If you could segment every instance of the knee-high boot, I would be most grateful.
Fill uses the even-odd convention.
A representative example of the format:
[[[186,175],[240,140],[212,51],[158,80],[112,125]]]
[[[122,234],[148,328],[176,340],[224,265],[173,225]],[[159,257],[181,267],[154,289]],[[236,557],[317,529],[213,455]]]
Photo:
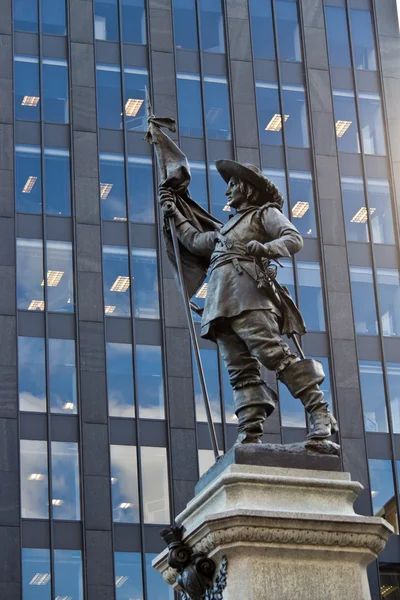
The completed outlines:
[[[248,385],[234,390],[235,411],[238,418],[238,436],[236,444],[261,443],[261,439],[263,434],[263,425],[266,418],[274,410],[277,398],[275,391],[268,387],[263,381],[259,384],[253,385]]]

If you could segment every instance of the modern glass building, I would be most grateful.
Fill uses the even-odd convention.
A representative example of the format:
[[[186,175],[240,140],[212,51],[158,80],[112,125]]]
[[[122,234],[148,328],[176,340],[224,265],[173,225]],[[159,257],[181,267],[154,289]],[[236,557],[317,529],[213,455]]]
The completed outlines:
[[[162,247],[156,196],[157,178],[151,147],[142,139],[147,123],[145,89],[149,89],[156,115],[176,117],[179,127],[175,137],[192,164],[192,196],[224,222],[230,214],[224,198],[225,187],[214,166],[216,158],[233,158],[260,166],[286,196],[285,210],[305,238],[304,249],[279,272],[280,281],[292,289],[310,329],[303,341],[306,355],[322,360],[328,377],[323,387],[340,424],[343,468],[366,487],[357,504],[358,513],[382,515],[398,530],[400,446],[400,302],[399,247],[400,171],[400,34],[395,0],[203,0],[1,0],[0,11],[0,597],[9,600],[168,600],[172,594],[150,564],[163,545],[158,531],[187,505],[200,474],[212,463],[211,446],[180,296]],[[201,350],[221,449],[229,448],[235,440],[236,429],[231,392],[215,346],[201,340]],[[266,425],[265,441],[286,443],[305,439],[307,422],[301,405],[280,388],[280,405]],[[370,572],[372,598],[400,598],[400,538],[396,534]],[[201,304],[208,290],[204,284],[195,300]]]

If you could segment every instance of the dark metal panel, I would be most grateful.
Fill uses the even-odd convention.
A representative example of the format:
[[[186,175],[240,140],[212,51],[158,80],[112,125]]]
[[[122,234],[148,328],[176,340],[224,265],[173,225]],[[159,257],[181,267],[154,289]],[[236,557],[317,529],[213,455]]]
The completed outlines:
[[[44,337],[44,315],[42,312],[22,311],[18,311],[18,334],[22,336],[35,337]]]
[[[43,228],[42,217],[39,215],[17,214],[16,218],[17,224],[17,235],[19,238],[40,239],[43,237]]]
[[[221,54],[203,53],[203,69],[204,75],[209,75],[226,76],[227,74],[226,58],[225,55]]]
[[[203,138],[188,138],[181,137],[181,147],[182,151],[186,154],[189,159],[193,160],[204,161],[205,159],[205,142]]]
[[[79,522],[68,521],[70,522],[60,521],[54,521],[53,528],[53,541],[55,549],[78,550],[82,549],[82,524]]]
[[[378,361],[382,360],[381,350],[380,346],[380,342],[378,336],[366,336],[358,335],[357,338],[358,355],[360,360],[376,360]]]
[[[306,149],[298,148],[287,148],[287,157],[288,165],[289,169],[298,170],[302,170],[311,171],[312,169],[311,155],[310,150]]]
[[[65,241],[72,241],[73,237],[72,227],[73,227],[72,219],[70,217],[66,217],[46,216],[46,232],[47,234],[46,239],[50,240]]]
[[[48,436],[47,427],[47,421],[46,414],[32,413],[24,412],[20,412],[20,438],[23,439],[42,440],[46,440]]]
[[[129,66],[148,67],[148,54],[146,46],[142,45],[124,44],[123,49],[124,61],[124,65]]]
[[[386,433],[370,433],[366,432],[367,451],[367,455],[369,459],[387,459],[391,461],[392,457],[390,435]]]
[[[198,449],[212,449],[210,435],[207,423],[197,422],[196,426],[197,432],[197,439]],[[223,429],[221,423],[216,423],[215,426],[218,442],[219,448],[223,448]]]
[[[261,145],[261,156],[262,166],[266,168],[272,168],[285,169],[285,161],[284,152],[282,147],[275,146],[271,146]]]
[[[331,68],[331,73],[332,89],[341,89],[352,90],[354,89],[353,74],[351,69],[339,68]]]
[[[125,222],[121,222],[103,221],[103,245],[128,246],[128,240],[127,225]]]
[[[124,524],[114,523],[114,550],[117,552],[141,552],[140,524]]]
[[[131,445],[133,446],[137,444],[136,431],[135,420],[126,418],[118,418],[112,417],[109,419],[110,431],[110,444],[123,445]]]
[[[143,133],[131,132],[127,132],[126,135],[127,150],[128,154],[139,155],[152,156],[152,146],[144,140]]]
[[[229,159],[234,159],[233,150],[233,146],[231,141],[225,140],[208,140],[209,161],[211,162],[220,159],[224,158]]]
[[[183,72],[198,73],[200,68],[199,61],[199,56],[197,51],[193,51],[181,50],[178,49],[176,53],[176,68],[178,72]]]
[[[370,245],[366,243],[352,243],[348,243],[348,247],[349,261],[350,265],[361,266],[367,267],[368,266],[372,266],[372,262]]]
[[[117,42],[113,42],[98,40],[95,41],[96,62],[99,63],[116,64],[120,64],[120,56],[119,45]]]
[[[282,83],[289,83],[300,84],[304,85],[304,68],[302,63],[289,62],[285,62],[281,61],[281,79]]]
[[[39,51],[39,37],[36,33],[19,32],[15,32],[14,37],[14,50],[15,54],[19,54],[38,55]]]
[[[107,317],[105,321],[106,323],[106,342],[125,343],[132,343],[132,334],[130,324],[130,319],[126,318],[118,317]]]
[[[375,71],[360,70],[356,70],[357,84],[359,91],[372,92],[376,92],[380,93],[380,85],[378,73]]]
[[[35,122],[21,121],[15,121],[15,144],[29,144],[40,145],[40,124]]]
[[[48,313],[48,333],[49,337],[53,338],[62,339],[75,339],[75,320],[73,314],[66,314]]]
[[[254,61],[255,77],[256,80],[271,82],[276,82],[278,77],[277,70],[276,61],[256,58]]]
[[[392,566],[396,565],[396,569],[400,561],[400,535],[392,535],[389,539],[384,549],[379,556],[379,565],[385,565]]]
[[[339,158],[340,172],[341,176],[357,176],[362,177],[363,172],[362,167],[361,157],[359,154],[343,153],[339,153]]]
[[[145,537],[144,541],[145,545],[145,549],[144,549],[146,553],[155,553],[157,554],[161,552],[165,549],[165,543],[160,536],[160,529],[163,529],[158,525],[145,525],[144,529]]]
[[[78,417],[74,415],[62,415],[52,414],[51,419],[51,441],[70,442],[79,442],[79,428]]]
[[[43,548],[48,549],[50,546],[50,542],[49,521],[39,520],[24,520],[22,522],[22,547],[29,548]]]
[[[146,224],[142,224],[130,223],[132,247],[145,248],[157,248],[157,229],[155,225]]]
[[[67,42],[67,38],[63,36],[44,35],[42,38],[42,55],[46,57],[59,58],[68,58]]]
[[[398,249],[394,246],[375,244],[374,248],[375,256],[375,263],[376,267],[389,268],[398,269],[399,265],[398,256]]]
[[[304,350],[307,356],[312,356],[329,357],[330,352],[329,349],[329,345],[328,334],[321,332],[313,332],[305,335],[303,341]]]
[[[301,251],[297,255],[298,261],[311,261],[320,262],[321,258],[321,253],[319,240],[315,238],[314,239],[310,238],[311,239],[304,239],[304,245]]]
[[[144,419],[140,419],[140,428],[141,444],[144,446],[167,447],[168,443],[167,434],[167,421],[159,420]]]
[[[112,152],[123,153],[123,136],[122,132],[104,129],[99,129],[99,152]]]
[[[385,359],[390,362],[400,362],[400,338],[393,338],[385,337],[383,340],[385,355]]]
[[[135,332],[136,338],[135,340],[136,344],[151,345],[161,345],[162,341],[161,322],[154,320],[145,320],[135,319]]]
[[[365,163],[366,173],[368,177],[374,178],[389,178],[389,169],[388,160],[386,157],[376,156],[371,156],[365,155]]]
[[[68,148],[70,144],[70,132],[69,125],[53,124],[48,123],[43,125],[44,133],[44,146],[52,146]]]
[[[282,427],[282,442],[286,444],[294,443],[299,442],[303,442],[306,436],[306,430],[303,428],[294,428]]]

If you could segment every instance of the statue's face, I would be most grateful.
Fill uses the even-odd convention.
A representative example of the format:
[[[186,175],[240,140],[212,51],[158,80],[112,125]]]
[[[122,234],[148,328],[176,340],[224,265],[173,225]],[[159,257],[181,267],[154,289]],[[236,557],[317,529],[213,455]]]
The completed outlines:
[[[240,189],[239,182],[239,178],[233,177],[229,180],[227,189],[225,194],[228,198],[227,204],[232,207],[238,209],[242,207],[246,204],[247,200],[243,194]]]

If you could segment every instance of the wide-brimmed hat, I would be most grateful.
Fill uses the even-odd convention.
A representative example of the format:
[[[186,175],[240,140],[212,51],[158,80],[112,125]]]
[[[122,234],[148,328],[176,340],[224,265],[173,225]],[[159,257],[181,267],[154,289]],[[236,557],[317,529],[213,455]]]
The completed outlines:
[[[282,206],[284,201],[283,197],[279,190],[273,182],[264,176],[262,171],[254,165],[250,164],[242,164],[232,160],[223,159],[215,161],[215,164],[218,171],[227,184],[232,176],[252,184],[262,193],[259,198],[259,202],[273,202]]]

